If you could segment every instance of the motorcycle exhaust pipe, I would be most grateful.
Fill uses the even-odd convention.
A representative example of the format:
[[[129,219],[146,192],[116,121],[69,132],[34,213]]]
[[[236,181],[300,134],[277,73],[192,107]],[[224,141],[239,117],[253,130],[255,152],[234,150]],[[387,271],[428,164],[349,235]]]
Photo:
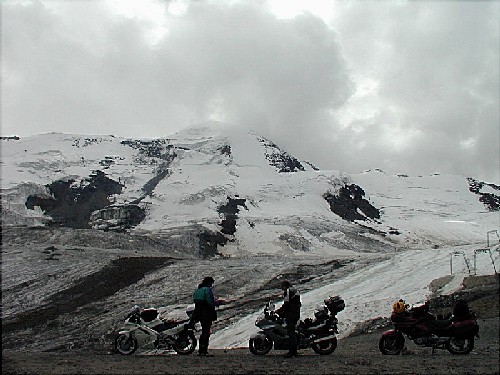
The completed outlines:
[[[335,338],[337,336],[333,335],[331,335],[329,336],[323,337],[316,339],[311,342],[315,343],[319,343],[324,341],[328,341]]]

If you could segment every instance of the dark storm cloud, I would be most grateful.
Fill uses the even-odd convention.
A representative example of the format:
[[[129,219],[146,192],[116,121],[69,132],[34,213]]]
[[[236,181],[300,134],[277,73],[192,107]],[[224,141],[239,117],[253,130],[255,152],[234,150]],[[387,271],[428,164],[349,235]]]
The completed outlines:
[[[381,168],[391,172],[423,174],[437,171],[482,177],[494,182],[499,180],[498,45],[498,2],[397,3],[337,2],[331,20],[305,13],[292,19],[278,19],[260,2],[227,2],[215,1],[191,2],[185,14],[165,17],[166,34],[152,45],[151,38],[158,25],[144,17],[126,17],[104,2],[16,2],[2,4],[2,133],[24,135],[53,131],[93,134],[100,133],[142,137],[165,136],[194,123],[216,119],[256,129],[299,157],[325,168],[356,172],[370,168]],[[158,2],[157,12],[163,12],[170,3]]]

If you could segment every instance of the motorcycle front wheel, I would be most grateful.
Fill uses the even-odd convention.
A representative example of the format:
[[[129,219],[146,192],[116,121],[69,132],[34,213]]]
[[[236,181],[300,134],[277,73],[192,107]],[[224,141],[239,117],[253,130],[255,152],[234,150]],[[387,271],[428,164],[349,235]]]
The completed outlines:
[[[138,346],[137,340],[133,337],[127,334],[120,334],[116,337],[115,342],[115,348],[120,354],[125,355],[131,355],[137,350]]]
[[[268,353],[271,349],[273,344],[271,340],[269,338],[266,337],[262,338],[251,338],[249,341],[249,351],[256,355],[264,355]]]
[[[335,350],[337,346],[337,338],[333,338],[333,339],[326,341],[321,342],[312,344],[311,346],[314,351],[318,354],[323,355],[327,355],[332,354]]]
[[[469,353],[473,350],[474,346],[474,338],[462,339],[460,339],[452,337],[445,345],[446,345],[446,349],[451,353],[457,355],[464,355]]]
[[[400,335],[390,335],[388,336],[382,336],[379,341],[379,348],[383,355],[396,355],[400,353],[404,346],[404,338]]]
[[[196,337],[193,332],[187,332],[189,333],[182,334],[178,337],[173,347],[176,352],[181,355],[186,355],[191,354],[195,350],[197,345],[197,341]]]

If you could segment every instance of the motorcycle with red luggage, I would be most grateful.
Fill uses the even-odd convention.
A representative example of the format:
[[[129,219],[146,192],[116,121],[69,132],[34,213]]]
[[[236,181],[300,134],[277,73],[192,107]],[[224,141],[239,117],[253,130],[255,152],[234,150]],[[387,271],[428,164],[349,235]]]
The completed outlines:
[[[422,305],[410,308],[402,299],[394,303],[391,319],[394,325],[394,329],[384,332],[379,341],[379,348],[382,353],[386,355],[396,355],[400,353],[404,347],[405,341],[404,335],[418,346],[425,347],[431,347],[433,350],[438,349],[447,349],[451,354],[462,355],[470,353],[474,347],[474,338],[478,337],[479,327],[476,321],[476,316],[469,308],[467,302],[460,300],[456,303],[452,314],[445,318],[441,317],[437,318],[429,312],[429,301]]]

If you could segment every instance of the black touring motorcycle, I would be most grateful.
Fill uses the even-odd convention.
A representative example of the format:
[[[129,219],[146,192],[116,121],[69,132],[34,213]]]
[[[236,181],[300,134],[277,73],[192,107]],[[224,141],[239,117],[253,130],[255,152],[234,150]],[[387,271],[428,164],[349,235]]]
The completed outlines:
[[[335,315],[346,307],[343,299],[338,296],[334,296],[324,300],[324,304],[316,309],[314,315],[314,319],[309,318],[299,322],[296,328],[298,340],[298,349],[305,349],[311,347],[317,354],[326,355],[333,353],[337,346],[338,320]],[[249,341],[249,350],[256,355],[265,355],[274,347],[275,350],[288,350],[288,338],[286,326],[284,326],[284,321],[275,311],[275,305],[270,302],[266,304],[263,312],[256,320],[255,325],[262,330],[252,335]]]

